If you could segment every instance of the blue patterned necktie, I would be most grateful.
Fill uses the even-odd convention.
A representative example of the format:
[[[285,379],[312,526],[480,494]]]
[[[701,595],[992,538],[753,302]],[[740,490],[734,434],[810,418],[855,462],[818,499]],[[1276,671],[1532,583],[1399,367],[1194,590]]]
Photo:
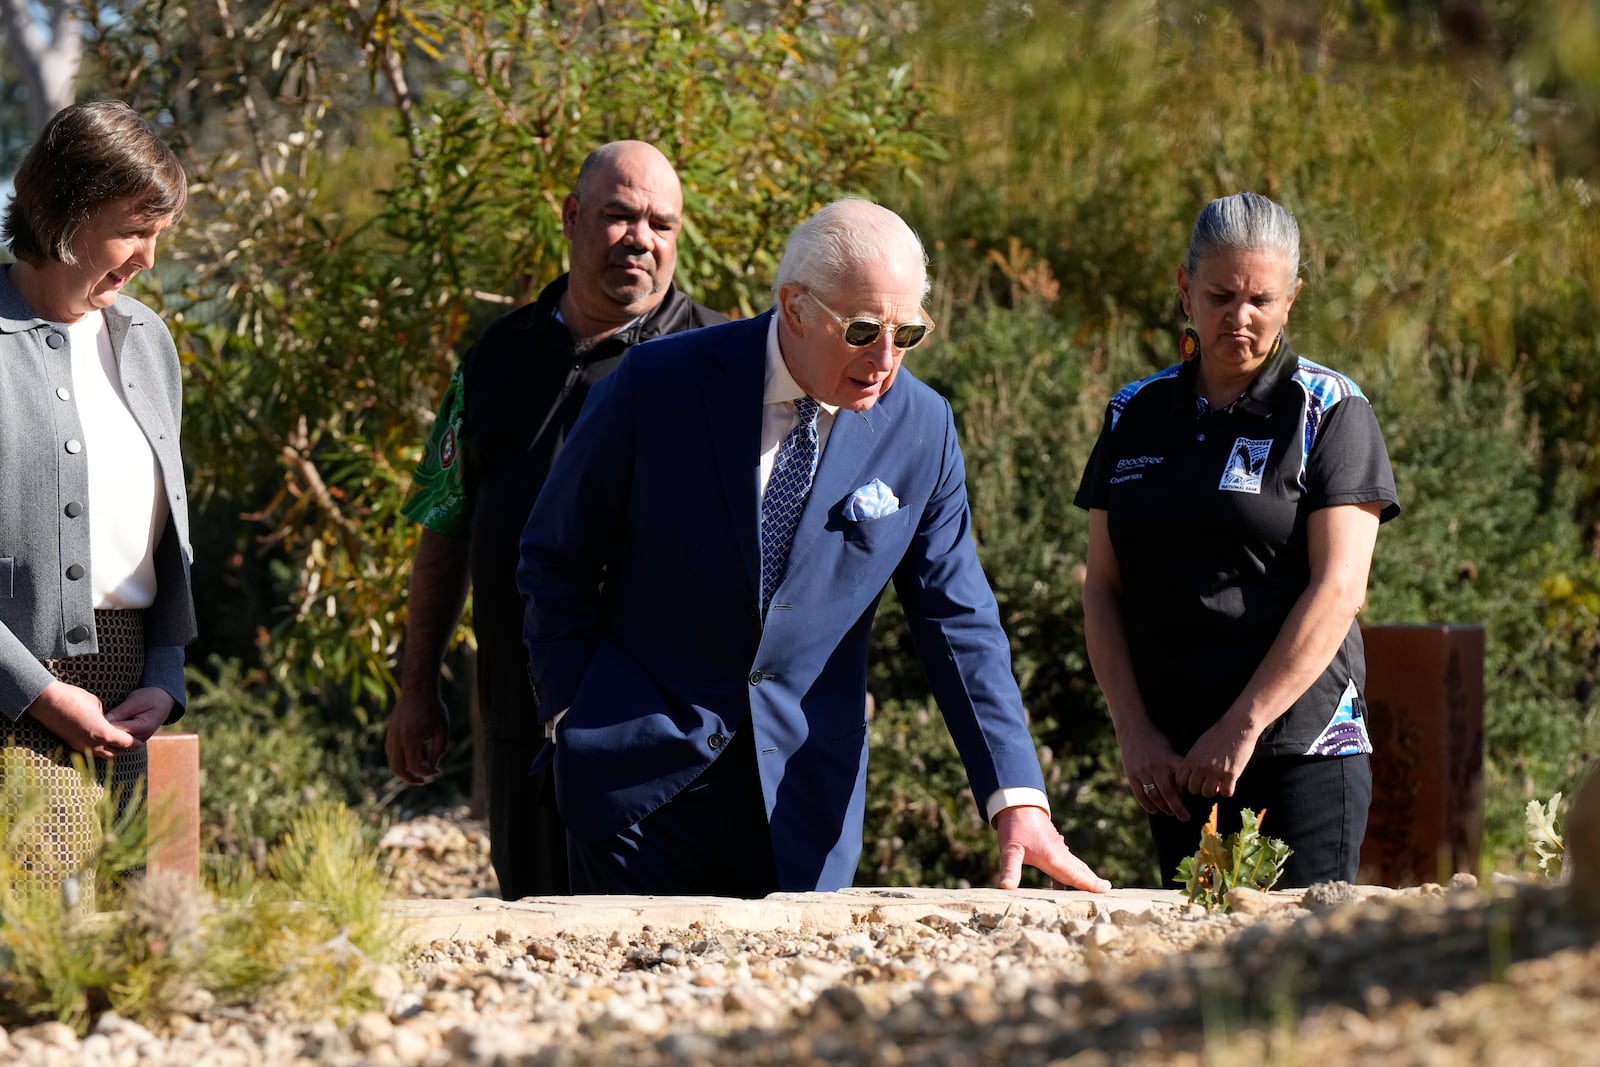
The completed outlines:
[[[817,420],[819,406],[816,400],[803,396],[794,401],[798,422],[779,446],[762,501],[760,533],[761,543],[761,603],[763,615],[783,578],[798,519],[812,485],[818,458]]]

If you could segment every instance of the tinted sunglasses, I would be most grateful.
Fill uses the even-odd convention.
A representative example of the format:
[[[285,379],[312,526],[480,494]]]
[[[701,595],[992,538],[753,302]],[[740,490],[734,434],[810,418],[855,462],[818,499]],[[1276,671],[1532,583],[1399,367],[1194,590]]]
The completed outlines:
[[[853,347],[867,347],[876,343],[884,331],[890,331],[894,347],[901,350],[911,349],[920,344],[934,327],[933,322],[922,320],[904,323],[887,323],[869,316],[856,316],[848,318],[841,316],[812,293],[806,293],[841,326],[845,343]]]

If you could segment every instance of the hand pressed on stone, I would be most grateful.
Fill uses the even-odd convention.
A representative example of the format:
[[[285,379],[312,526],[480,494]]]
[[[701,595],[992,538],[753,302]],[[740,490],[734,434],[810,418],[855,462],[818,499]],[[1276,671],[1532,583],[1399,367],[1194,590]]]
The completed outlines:
[[[1003,889],[1016,889],[1020,884],[1023,864],[1033,866],[1052,878],[1055,888],[1076,888],[1098,893],[1107,892],[1111,887],[1108,881],[1100,877],[1072,852],[1044,809],[1026,805],[1003,808],[995,817],[994,824],[998,835],[1001,859],[999,885]]]

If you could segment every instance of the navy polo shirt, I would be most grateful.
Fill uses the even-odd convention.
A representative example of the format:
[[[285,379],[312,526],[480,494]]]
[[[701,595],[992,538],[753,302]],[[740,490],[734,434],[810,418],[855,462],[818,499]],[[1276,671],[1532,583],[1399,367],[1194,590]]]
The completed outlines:
[[[1182,753],[1227,711],[1265,657],[1295,603],[1310,583],[1306,520],[1312,511],[1329,506],[1381,502],[1380,522],[1393,518],[1400,510],[1384,442],[1369,401],[1350,378],[1300,358],[1281,342],[1245,393],[1227,409],[1211,411],[1195,390],[1197,363],[1181,364],[1121,388],[1108,405],[1105,422],[1074,501],[1079,507],[1105,510],[1122,580],[1122,615],[1135,676],[1151,719]],[[1320,678],[1259,738],[1257,752],[1278,755],[1344,755],[1371,751],[1362,701],[1366,670],[1359,628],[1353,621],[1342,646]]]

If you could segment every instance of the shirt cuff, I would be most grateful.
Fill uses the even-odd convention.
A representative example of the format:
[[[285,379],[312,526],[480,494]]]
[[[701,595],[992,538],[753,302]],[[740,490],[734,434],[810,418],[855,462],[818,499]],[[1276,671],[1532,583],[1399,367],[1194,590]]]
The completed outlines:
[[[987,819],[991,825],[999,813],[1006,808],[1020,806],[1029,806],[1041,808],[1049,815],[1050,809],[1048,799],[1043,791],[1026,787],[999,788],[988,797],[985,807]]]
[[[559,712],[549,720],[544,723],[544,733],[546,740],[553,743],[556,738],[557,726],[571,708],[566,708]]]

